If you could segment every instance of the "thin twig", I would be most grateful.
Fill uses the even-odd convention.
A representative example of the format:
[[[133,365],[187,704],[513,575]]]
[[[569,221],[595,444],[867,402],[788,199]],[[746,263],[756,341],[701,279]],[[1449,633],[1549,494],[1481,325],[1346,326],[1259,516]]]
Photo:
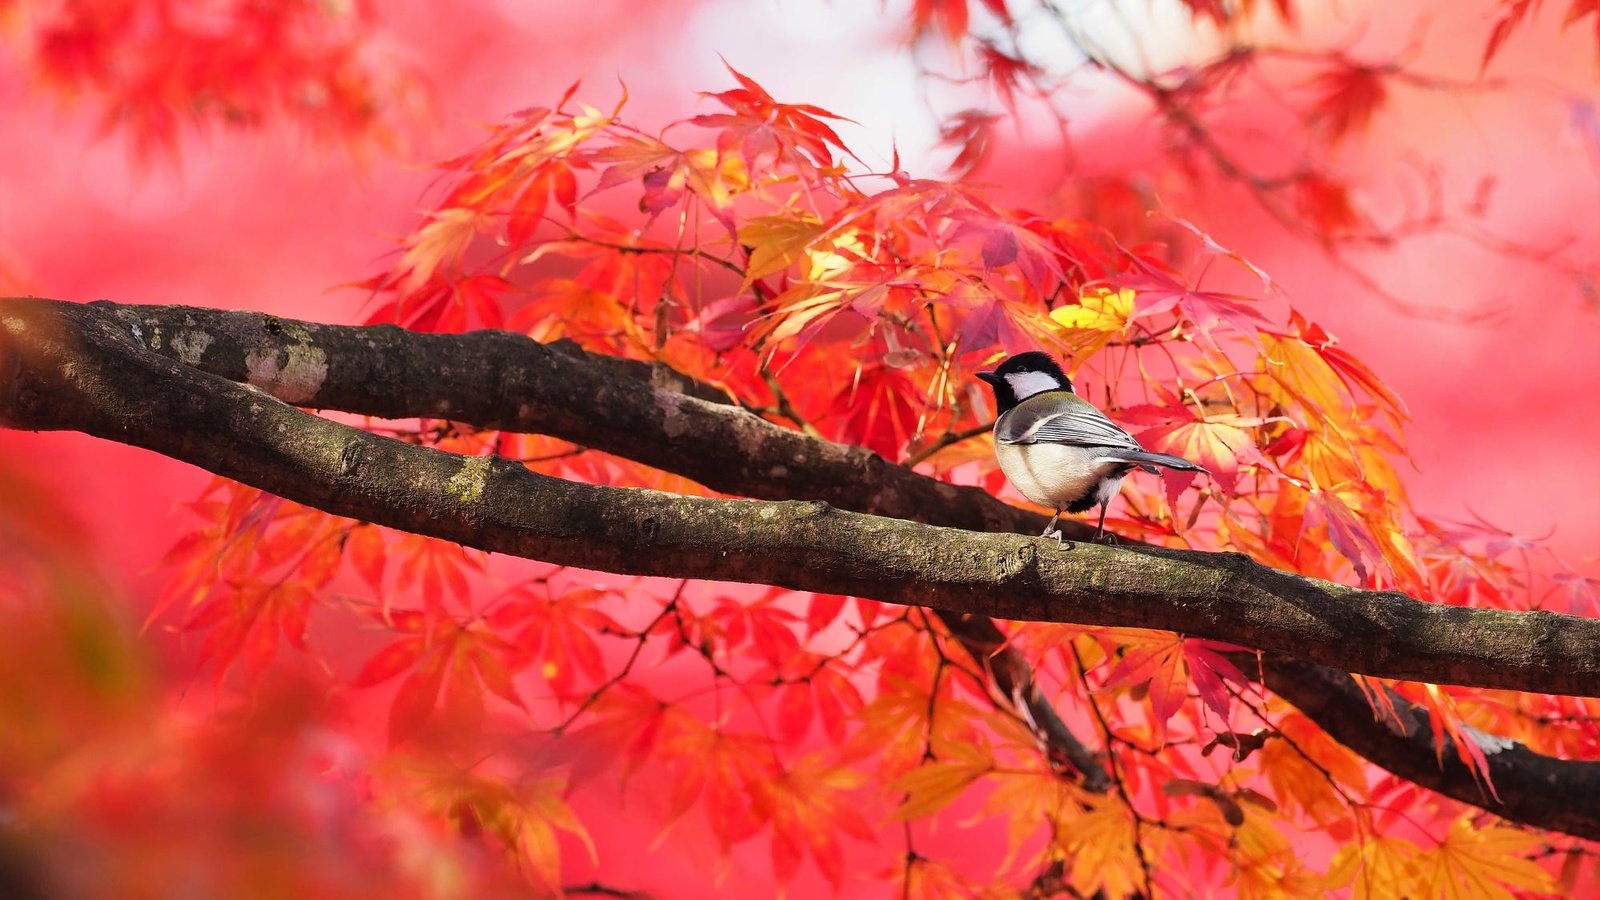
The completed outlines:
[[[909,456],[902,464],[908,468],[912,468],[949,446],[989,432],[993,427],[993,422],[988,422],[957,431],[947,431],[937,439],[921,448]]]

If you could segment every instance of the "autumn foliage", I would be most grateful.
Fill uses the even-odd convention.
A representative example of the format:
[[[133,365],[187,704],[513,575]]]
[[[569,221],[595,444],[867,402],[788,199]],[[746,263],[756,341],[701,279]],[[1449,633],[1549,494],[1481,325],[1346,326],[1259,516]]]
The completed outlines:
[[[72,102],[91,104],[103,130],[126,129],[138,157],[172,161],[184,129],[249,128],[281,121],[299,126],[313,137],[361,151],[394,143],[424,100],[416,74],[382,38],[372,2],[318,3],[301,0],[273,3],[94,0],[87,2],[0,3],[0,22],[23,34],[17,42],[38,85]]]
[[[698,897],[735,868],[795,894],[1187,896],[1198,886],[1237,896],[1522,896],[1594,889],[1589,843],[1501,820],[1386,773],[1336,742],[1243,671],[1236,647],[1164,633],[1005,622],[1042,693],[1106,767],[1102,785],[1051,754],[1035,722],[926,610],[742,585],[630,579],[498,557],[337,517],[221,479],[184,505],[163,568],[168,584],[142,628],[123,622],[52,502],[9,459],[0,472],[0,672],[0,798],[9,819],[0,848],[26,884],[158,884],[180,872],[203,892],[459,895],[623,889],[657,853],[709,861],[681,891]],[[1194,459],[1211,473],[1129,478],[1107,524],[1120,535],[1165,546],[1242,552],[1270,567],[1452,605],[1594,613],[1593,581],[1539,557],[1526,541],[1482,521],[1441,521],[1407,499],[1406,404],[1257,265],[1131,179],[1086,181],[1067,203],[1021,209],[963,174],[983,170],[993,129],[1051,95],[1060,76],[1018,49],[1022,10],[1001,0],[915,0],[904,23],[910,37],[967,63],[997,104],[952,115],[943,131],[957,170],[949,179],[866,163],[832,112],[773,93],[738,70],[664,128],[640,123],[624,87],[590,80],[508,116],[439,168],[422,217],[379,271],[360,280],[362,321],[431,332],[500,328],[672,368],[770,420],[1008,497],[986,433],[995,413],[974,374],[1010,353],[1041,347],[1064,359],[1079,389],[1151,449]],[[0,7],[44,87],[92,103],[143,150],[167,153],[194,122],[297,119],[334,140],[383,138],[408,88],[372,59],[370,5],[120,2]],[[1288,165],[1242,156],[1205,116],[1247,71],[1296,67],[1292,137],[1311,149],[1360,141],[1405,67],[1241,39],[1202,67],[1145,78],[1085,49],[1097,73],[1132,84],[1171,131],[1174,193],[1227,179],[1330,259],[1380,233],[1330,154],[1294,151]],[[1593,700],[1393,682],[1396,693],[1429,709],[1435,736],[1483,778],[1487,733],[1560,758],[1592,758],[1600,739]],[[468,455],[500,455],[559,478],[697,494],[694,482],[556,439],[426,419],[360,423],[397,439]],[[1515,0],[1487,24],[1481,66],[1532,29],[1600,25],[1600,7],[1577,0],[1554,16]],[[1193,27],[1219,35],[1292,22],[1301,4],[1185,2]],[[181,672],[148,660],[145,636],[171,631],[187,650]],[[1370,679],[1375,718],[1385,716],[1385,683]]]

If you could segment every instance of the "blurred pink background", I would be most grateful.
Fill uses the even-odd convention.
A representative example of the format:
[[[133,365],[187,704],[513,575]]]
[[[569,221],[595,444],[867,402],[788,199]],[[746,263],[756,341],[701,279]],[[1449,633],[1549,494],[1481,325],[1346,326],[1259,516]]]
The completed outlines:
[[[870,164],[886,166],[894,147],[914,174],[936,176],[951,153],[936,149],[937,124],[902,38],[907,5],[799,0],[492,2],[448,6],[403,0],[387,12],[392,37],[432,82],[435,113],[406,154],[357,165],[341,154],[311,147],[284,128],[184,141],[181,166],[135,172],[124,136],[99,137],[87,114],[29,90],[19,66],[0,66],[0,104],[10,112],[0,143],[0,258],[16,278],[3,289],[69,299],[250,308],[323,321],[354,321],[364,296],[339,286],[369,276],[415,222],[433,174],[424,165],[476,142],[481,126],[521,107],[552,102],[578,77],[587,102],[608,107],[627,83],[630,120],[648,127],[705,110],[695,94],[731,84],[718,54],[783,100],[812,103],[854,120],[840,134]],[[1412,303],[1446,313],[1501,306],[1493,324],[1458,325],[1395,311],[1331,268],[1313,245],[1291,237],[1225,189],[1207,206],[1179,211],[1272,274],[1294,305],[1325,326],[1394,388],[1410,407],[1411,489],[1419,511],[1455,520],[1477,514],[1513,532],[1539,537],[1586,574],[1600,574],[1600,340],[1600,312],[1556,274],[1455,238],[1419,241],[1361,260],[1371,274]],[[1464,196],[1484,174],[1496,178],[1484,226],[1534,246],[1573,240],[1575,259],[1600,255],[1600,125],[1595,125],[1595,47],[1583,34],[1557,35],[1554,22],[1537,21],[1508,44],[1492,73],[1534,85],[1513,91],[1436,93],[1400,88],[1367,133],[1339,150],[1371,165],[1372,181],[1357,186],[1379,206],[1393,199],[1392,175],[1412,153],[1441,162],[1447,186]],[[153,454],[80,436],[0,432],[0,454],[27,462],[59,488],[88,525],[109,571],[139,602],[148,602],[165,578],[154,563],[172,542],[181,510],[210,476]],[[1471,78],[1487,32],[1486,4],[1463,5],[1418,27],[1414,4],[1389,5],[1394,34],[1363,33],[1361,47],[1398,48],[1423,33],[1419,67]],[[1157,164],[1162,144],[1141,114],[1105,101],[1073,117],[1076,159],[1090,172]],[[1051,129],[1001,130],[996,157],[977,174],[1007,202],[1049,211],[1060,179],[1038,180],[1061,159]],[[707,838],[704,858],[653,859],[643,887],[671,895],[676,876],[714,869],[714,842]],[[603,857],[649,845],[655,830],[621,818],[597,834]],[[726,885],[764,876],[765,844],[740,851]],[[1339,19],[1304,21],[1301,34],[1355,35],[1356,3]],[[1163,28],[1148,35],[1156,54],[1182,52],[1183,28]]]

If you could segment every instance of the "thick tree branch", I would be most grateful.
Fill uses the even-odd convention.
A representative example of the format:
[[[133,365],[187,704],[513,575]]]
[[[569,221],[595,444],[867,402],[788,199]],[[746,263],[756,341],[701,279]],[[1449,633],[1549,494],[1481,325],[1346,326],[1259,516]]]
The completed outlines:
[[[758,582],[1011,619],[1150,628],[1233,642],[1368,675],[1501,689],[1600,697],[1600,621],[1552,613],[1469,609],[1422,603],[1397,592],[1362,590],[1261,567],[1239,554],[1021,541],[1010,535],[965,533],[913,523],[936,506],[940,521],[985,531],[1030,529],[1039,518],[999,503],[980,490],[943,484],[890,464],[868,451],[806,437],[723,405],[643,386],[614,362],[548,348],[504,331],[428,336],[391,328],[321,326],[258,315],[187,309],[168,312],[181,321],[164,323],[148,308],[65,304],[34,300],[6,304],[6,332],[21,369],[0,404],[0,416],[13,427],[80,430],[156,450],[319,508],[499,552],[622,573]],[[441,415],[489,427],[536,431],[608,450],[726,491],[767,498],[793,493],[782,477],[801,469],[820,504],[761,505],[570,483],[536,475],[503,460],[465,459],[375,437],[301,412],[232,382],[252,383],[292,403],[395,417]],[[874,509],[873,517],[842,512],[840,506]],[[146,352],[146,345],[166,347],[173,359]]]
[[[925,507],[941,509],[942,524],[978,531],[1041,532],[1046,518],[999,502],[981,489],[940,483],[890,463],[868,449],[811,438],[732,406],[716,390],[644,363],[586,353],[567,341],[546,346],[510,332],[485,330],[463,334],[421,334],[390,326],[349,327],[300,322],[263,314],[192,308],[97,303],[62,312],[81,325],[93,320],[114,323],[150,351],[237,382],[249,383],[295,405],[392,418],[438,417],[507,431],[546,434],[679,474],[718,492],[762,499],[792,499],[802,472],[805,498],[894,518],[919,520]],[[1086,539],[1092,530],[1069,523],[1067,537]],[[662,382],[660,390],[640,389],[639,380]],[[688,399],[679,387],[687,387],[699,396]]]
[[[688,475],[720,490],[747,478],[746,494],[794,492],[793,472],[818,476],[817,494],[842,496],[853,506],[888,510],[920,505],[901,514],[962,524],[1033,529],[1043,520],[974,491],[933,482],[859,451],[796,435],[721,405],[645,388],[614,364],[505,335],[428,336],[398,330],[312,326],[249,313],[72,305],[30,300],[0,304],[0,419],[21,428],[73,428],[158,450],[324,509],[491,549],[618,571],[757,581],[936,606],[954,614],[993,612],[1007,617],[1155,627],[1275,649],[1370,674],[1588,695],[1597,691],[1595,623],[1563,616],[1449,609],[1272,572],[1233,555],[1083,546],[1060,552],[1045,543],[1002,535],[975,535],[839,512],[816,505],[713,501],[560,482],[499,461],[467,460],[345,429],[194,369],[188,362],[263,386],[297,403],[393,416],[435,415],[567,437]],[[701,450],[706,432],[733,441],[708,469]],[[598,401],[606,405],[605,423],[583,420]],[[1523,820],[1580,833],[1578,826]],[[1579,765],[1536,757],[1556,767]]]
[[[1520,744],[1484,747],[1493,793],[1479,782],[1449,744],[1436,754],[1427,711],[1390,691],[1389,699],[1399,717],[1376,720],[1362,691],[1349,675],[1300,660],[1281,657],[1268,660],[1263,667],[1265,686],[1297,707],[1338,741],[1369,760],[1407,780],[1514,821],[1530,823],[1593,840],[1600,840],[1600,821],[1592,798],[1600,797],[1600,762],[1561,760],[1539,754]]]

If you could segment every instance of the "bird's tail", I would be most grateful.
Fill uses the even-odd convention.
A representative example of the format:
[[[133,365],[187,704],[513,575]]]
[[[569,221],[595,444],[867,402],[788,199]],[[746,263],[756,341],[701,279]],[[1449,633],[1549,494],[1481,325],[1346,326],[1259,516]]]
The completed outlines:
[[[1106,453],[1102,458],[1132,463],[1152,473],[1158,472],[1155,466],[1187,471],[1208,472],[1205,468],[1173,455],[1140,450],[1116,449]]]

